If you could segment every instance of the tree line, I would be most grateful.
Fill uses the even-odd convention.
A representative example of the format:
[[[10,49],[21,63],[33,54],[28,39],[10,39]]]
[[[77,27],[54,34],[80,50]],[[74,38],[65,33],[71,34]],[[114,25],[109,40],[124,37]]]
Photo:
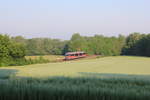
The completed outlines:
[[[65,40],[65,41],[57,39],[43,38],[38,38],[26,39],[20,36],[14,37],[11,38],[12,41],[18,43],[20,43],[24,45],[26,49],[26,55],[63,55],[67,52],[79,51],[83,51],[89,54],[94,55],[92,54],[99,55],[108,55],[106,56],[112,55],[110,56],[120,55],[125,41],[125,37],[121,35],[118,36],[120,37],[107,37],[100,35],[96,35],[92,37],[81,36],[81,35],[77,33],[71,36],[73,37],[69,40]]]
[[[38,38],[26,39],[21,36],[16,36],[18,37],[13,37],[10,39],[14,42],[20,43],[24,45],[26,49],[26,55],[32,55],[30,56],[35,55],[60,55],[64,53],[64,51],[63,51],[65,46],[67,42],[68,41],[63,41],[58,39],[42,38]]]
[[[146,34],[134,33],[135,34],[130,34],[126,39],[126,44],[125,45],[122,49],[122,54],[127,55],[131,55],[142,56],[146,56],[150,57],[150,34]]]
[[[16,60],[25,59],[23,58],[27,55],[63,55],[67,52],[78,51],[83,51],[89,54],[94,55],[113,56],[122,55],[126,55],[145,56],[150,56],[150,34],[147,34],[133,33],[127,36],[120,35],[117,37],[108,37],[101,35],[97,35],[89,37],[85,36],[81,36],[80,34],[76,33],[77,34],[73,34],[71,39],[69,40],[64,40],[45,38],[39,38],[25,39],[24,37],[20,36],[12,37],[5,35],[0,35],[0,62],[8,62]],[[1,66],[4,63],[0,63]]]
[[[65,51],[74,51],[81,50],[87,52],[89,54],[101,55],[108,56],[126,55],[141,56],[146,56],[150,57],[150,34],[143,34],[137,33],[133,33],[127,36],[120,35],[117,37],[106,37],[102,35],[96,35],[92,37],[87,37],[81,36],[78,34],[74,34],[71,39],[68,43],[67,46],[67,50]]]
[[[76,33],[74,34],[73,34],[70,40],[63,40],[47,38],[38,38],[26,39],[21,36],[11,37],[10,40],[15,43],[18,44],[18,43],[23,45],[26,50],[26,55],[63,55],[67,52],[78,51],[83,51],[89,54],[94,55],[114,56],[121,55],[127,55],[146,56],[150,56],[150,34],[147,34],[133,33],[127,36],[120,35],[116,37],[112,36],[113,37],[108,37],[101,35],[97,35],[89,37],[85,36],[81,36],[80,34]]]

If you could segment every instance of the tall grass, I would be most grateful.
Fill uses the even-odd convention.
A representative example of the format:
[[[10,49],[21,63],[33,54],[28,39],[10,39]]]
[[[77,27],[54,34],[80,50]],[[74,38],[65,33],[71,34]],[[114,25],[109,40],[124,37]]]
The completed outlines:
[[[14,79],[0,80],[0,100],[150,100],[150,81],[148,80],[125,79],[110,79],[90,78],[72,78],[58,77],[54,77],[52,78],[39,79],[33,78],[24,78]]]

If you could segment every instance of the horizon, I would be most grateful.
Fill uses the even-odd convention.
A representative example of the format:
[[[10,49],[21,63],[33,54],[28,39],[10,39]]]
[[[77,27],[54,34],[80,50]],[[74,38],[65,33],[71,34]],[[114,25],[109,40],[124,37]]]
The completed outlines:
[[[65,0],[61,1],[57,0],[54,1],[50,0],[28,0],[24,1],[16,0],[10,1],[12,0],[4,0],[6,1],[1,1],[0,6],[1,17],[0,20],[1,21],[0,26],[0,34],[7,34],[11,36],[22,36],[26,38],[34,38],[39,37],[56,38],[65,40],[69,40],[74,33],[79,33],[83,36],[94,36],[95,34],[107,36],[117,36],[120,34],[125,35],[125,36],[131,33],[137,32],[144,33],[150,33],[150,13],[148,13],[150,9],[150,0],[126,0],[122,1],[118,0],[107,0],[103,1],[97,0],[79,0],[73,1]]]
[[[30,37],[22,35],[13,35],[5,33],[0,33],[0,34],[5,35],[7,35],[11,37],[15,37],[20,36],[26,39],[30,39],[39,38],[46,38],[53,39],[66,40],[71,40],[72,35],[76,34],[80,34],[78,35],[85,37],[83,36],[88,37],[94,37],[96,35],[101,35],[105,37],[118,37],[120,35],[127,37],[128,36],[131,34],[137,33],[142,34],[150,34],[150,33],[145,33],[135,32],[131,32],[133,33],[125,34],[126,35],[122,34],[114,35],[108,36],[104,34],[95,34],[89,35],[85,35],[78,33],[74,33],[69,37],[71,38],[63,39],[65,38],[61,39],[63,38],[54,37],[50,37],[46,36],[47,37],[41,36],[37,37],[39,36],[31,37]]]

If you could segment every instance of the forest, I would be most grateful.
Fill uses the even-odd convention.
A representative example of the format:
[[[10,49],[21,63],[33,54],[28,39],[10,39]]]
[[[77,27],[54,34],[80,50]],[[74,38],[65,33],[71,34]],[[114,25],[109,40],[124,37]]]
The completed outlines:
[[[81,36],[80,34],[76,33],[74,34],[73,34],[70,40],[65,40],[46,38],[37,38],[27,39],[21,36],[11,37],[7,35],[0,35],[0,65],[2,66],[9,62],[10,64],[7,65],[19,65],[18,62],[27,62],[27,64],[34,63],[33,61],[25,61],[27,60],[23,58],[26,56],[39,55],[63,55],[67,52],[76,51],[83,51],[89,54],[89,55],[93,55],[112,56],[124,55],[141,56],[150,56],[150,34],[147,34],[133,33],[127,36],[120,35],[116,37],[108,37],[101,35],[97,35],[89,37],[85,36]]]
[[[150,34],[147,34],[133,33],[128,36],[119,35],[118,37],[108,37],[101,35],[96,35],[92,37],[82,36],[80,34],[76,33],[77,34],[73,34],[72,38],[69,40],[64,40],[45,38],[38,38],[26,39],[20,36],[14,37],[12,37],[9,39],[15,43],[18,43],[24,45],[24,47],[26,50],[26,55],[62,55],[70,51],[83,51],[89,54],[101,55],[108,56],[127,55],[146,56],[150,56],[149,49],[150,51]]]

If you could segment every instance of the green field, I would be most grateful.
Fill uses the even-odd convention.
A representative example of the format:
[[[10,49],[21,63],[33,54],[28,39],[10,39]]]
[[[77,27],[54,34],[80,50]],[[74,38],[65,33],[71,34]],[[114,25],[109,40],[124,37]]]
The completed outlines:
[[[42,64],[29,65],[25,66],[9,67],[4,67],[0,68],[0,99],[3,100],[149,100],[150,98],[150,58],[146,57],[137,57],[121,56],[116,57],[108,57],[89,59],[83,59],[79,60],[62,62]]]
[[[116,57],[108,57],[93,59],[85,59],[74,61],[59,62],[55,63],[39,64],[23,66],[11,67],[4,67],[0,68],[0,71],[3,72],[1,76],[9,74],[9,76],[12,72],[14,77],[14,75],[20,76],[27,77],[40,77],[59,76],[76,76],[89,75],[89,73],[93,73],[91,74],[98,73],[120,74],[143,75],[150,75],[150,58],[146,57],[135,57],[123,56],[120,56]],[[16,73],[13,73],[14,71]]]

